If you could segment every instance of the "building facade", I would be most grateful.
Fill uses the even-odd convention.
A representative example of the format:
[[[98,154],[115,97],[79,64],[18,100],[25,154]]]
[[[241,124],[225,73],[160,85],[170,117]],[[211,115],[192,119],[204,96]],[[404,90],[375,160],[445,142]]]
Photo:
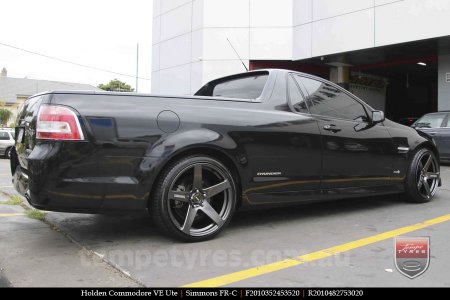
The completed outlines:
[[[251,69],[270,68],[284,68],[312,73],[343,85],[377,108],[385,110],[394,118],[417,115],[430,111],[450,109],[450,28],[445,22],[450,14],[450,1],[446,0],[154,0],[153,31],[152,93],[192,94],[203,84],[211,79],[245,70],[236,53],[240,56],[246,66]]]

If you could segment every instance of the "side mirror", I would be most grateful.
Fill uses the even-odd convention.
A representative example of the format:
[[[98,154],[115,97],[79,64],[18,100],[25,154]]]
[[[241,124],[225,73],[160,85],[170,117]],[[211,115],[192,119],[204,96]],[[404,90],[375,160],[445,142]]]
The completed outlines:
[[[372,123],[375,124],[383,122],[385,119],[384,112],[382,111],[373,111],[372,114]]]

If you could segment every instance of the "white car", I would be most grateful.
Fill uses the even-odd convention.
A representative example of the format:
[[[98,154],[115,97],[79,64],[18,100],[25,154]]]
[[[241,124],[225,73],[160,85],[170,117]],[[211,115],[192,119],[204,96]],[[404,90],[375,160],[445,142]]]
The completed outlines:
[[[0,155],[4,156],[6,158],[10,158],[10,151],[14,145],[15,141],[14,137],[15,133],[13,129],[9,128],[3,128],[1,129],[0,130]]]

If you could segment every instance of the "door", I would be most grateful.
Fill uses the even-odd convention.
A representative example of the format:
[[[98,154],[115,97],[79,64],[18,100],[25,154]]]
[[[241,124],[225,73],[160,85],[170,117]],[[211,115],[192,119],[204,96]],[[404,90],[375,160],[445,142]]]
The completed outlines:
[[[314,200],[320,197],[321,157],[321,136],[315,119],[307,110],[305,100],[298,89],[295,80],[288,83],[288,91],[287,95],[296,109],[291,111],[287,106],[282,110],[268,111],[260,111],[257,115],[251,111],[241,117],[250,121],[260,123],[259,125],[245,126],[240,130],[229,133],[247,156],[249,168],[243,171],[251,171],[246,177],[251,178],[250,182],[243,182],[245,198],[252,204],[282,203]]]
[[[424,132],[433,137],[440,155],[441,159],[446,160],[450,160],[450,123],[448,120],[448,114],[444,113],[433,113],[422,116],[419,120],[415,122],[414,127],[418,130]]]
[[[450,118],[448,114],[441,128],[439,128],[438,133],[438,141],[436,142],[438,146],[438,149],[440,153],[441,159],[446,161],[450,161]]]
[[[368,108],[355,97],[340,87],[314,79],[295,75],[297,82],[301,83],[307,95],[307,103],[311,114],[316,117],[322,138],[322,188],[326,189],[360,187],[369,187],[389,184],[393,172],[392,166],[395,153],[392,139],[387,129],[382,123],[373,125],[368,114]]]

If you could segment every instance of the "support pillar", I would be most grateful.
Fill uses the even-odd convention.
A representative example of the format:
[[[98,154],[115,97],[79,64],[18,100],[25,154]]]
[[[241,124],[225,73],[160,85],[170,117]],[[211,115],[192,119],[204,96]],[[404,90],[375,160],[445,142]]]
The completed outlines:
[[[350,77],[350,68],[347,66],[337,66],[339,67],[334,67],[330,68],[330,81],[331,81],[348,90],[349,89]]]

